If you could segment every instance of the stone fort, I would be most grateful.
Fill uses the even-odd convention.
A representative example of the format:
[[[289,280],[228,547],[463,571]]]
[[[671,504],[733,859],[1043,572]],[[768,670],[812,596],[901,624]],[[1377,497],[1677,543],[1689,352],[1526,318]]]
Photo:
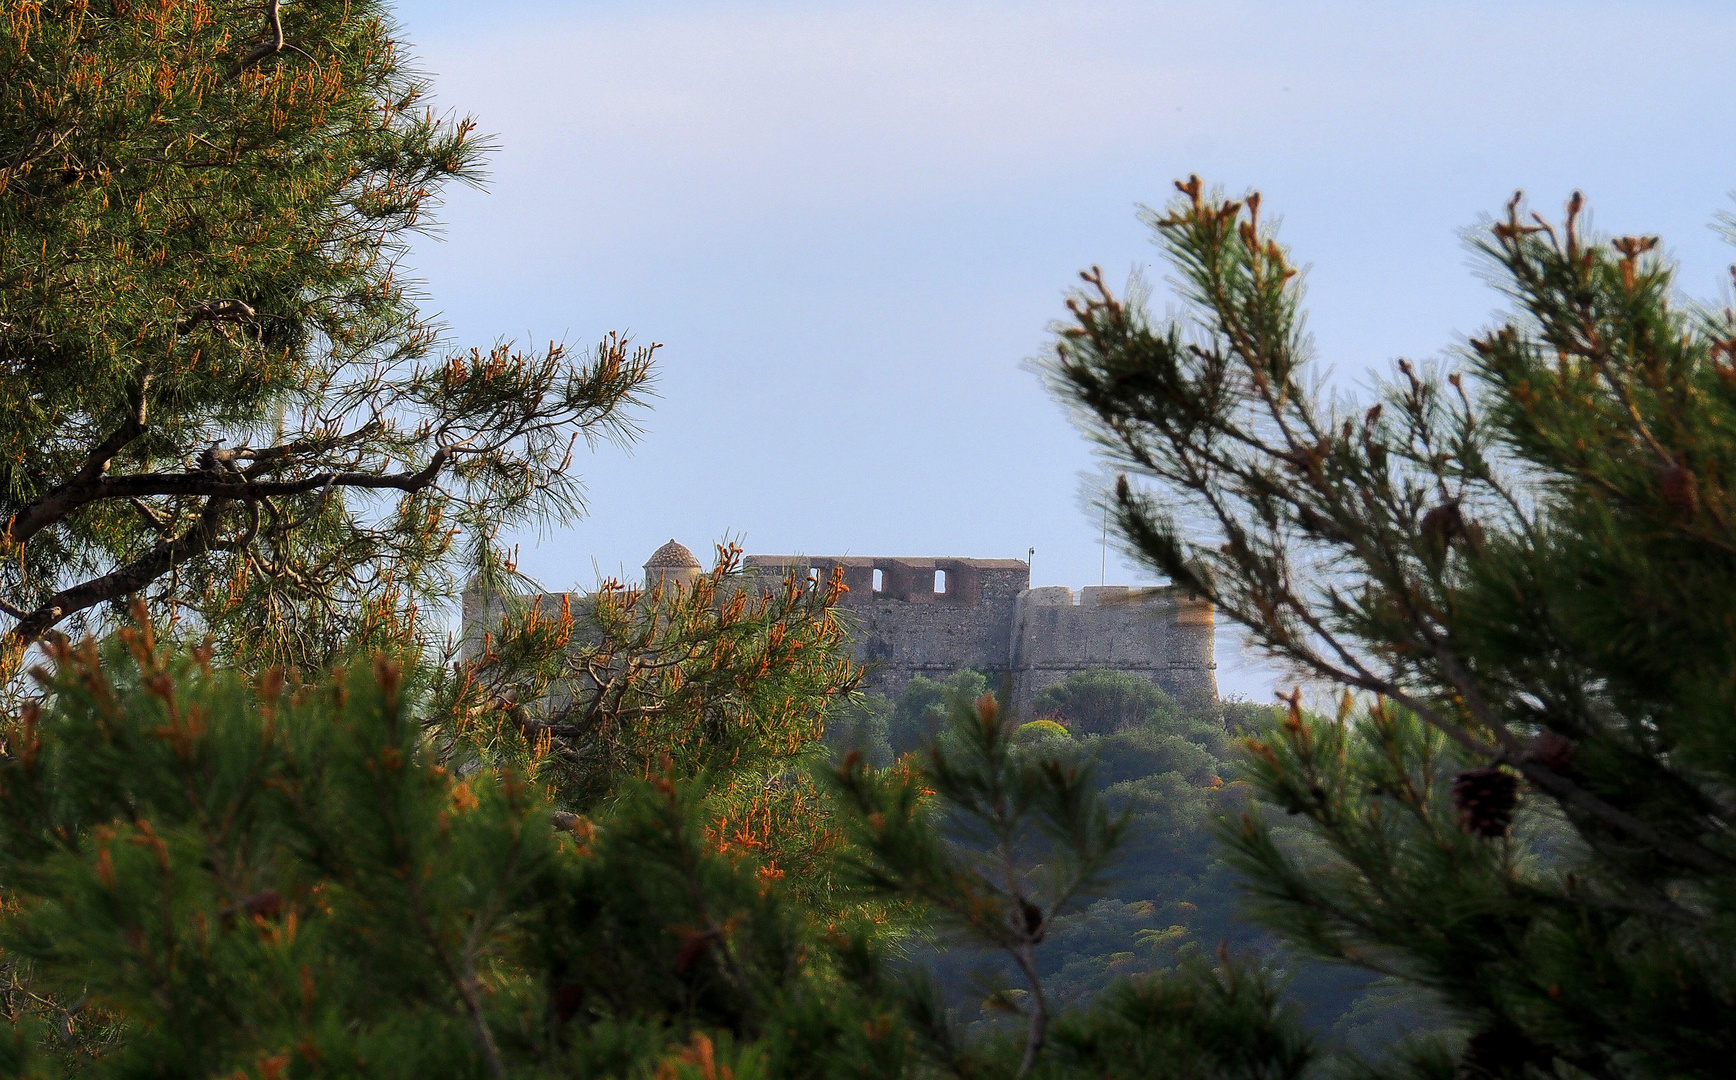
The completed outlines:
[[[827,579],[839,567],[848,590],[840,601],[859,661],[867,668],[866,690],[895,698],[915,675],[942,679],[965,667],[982,671],[993,683],[1010,684],[1014,709],[1027,707],[1038,692],[1074,672],[1097,667],[1141,675],[1172,695],[1216,694],[1213,608],[1178,587],[1134,588],[1120,586],[1031,588],[1029,565],[1021,560],[952,558],[750,555],[743,560],[750,588],[777,589],[787,577]],[[689,550],[671,539],[645,563],[645,584],[693,580],[703,568]]]

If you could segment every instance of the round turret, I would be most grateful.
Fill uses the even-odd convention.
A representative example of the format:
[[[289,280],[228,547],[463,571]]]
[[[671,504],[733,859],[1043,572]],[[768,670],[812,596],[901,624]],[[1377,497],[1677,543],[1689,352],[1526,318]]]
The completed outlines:
[[[699,576],[702,570],[700,562],[685,546],[672,539],[656,550],[644,566],[644,584],[647,589],[677,585],[690,586]]]

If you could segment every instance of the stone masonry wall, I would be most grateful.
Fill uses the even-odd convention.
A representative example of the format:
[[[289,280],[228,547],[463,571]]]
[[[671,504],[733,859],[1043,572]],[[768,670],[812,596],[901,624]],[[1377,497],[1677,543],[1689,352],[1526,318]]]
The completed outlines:
[[[966,667],[984,672],[995,687],[1009,686],[1014,710],[1024,711],[1042,689],[1088,667],[1101,667],[1141,675],[1171,694],[1216,694],[1213,607],[1178,588],[1087,587],[1076,594],[1066,587],[1030,589],[1028,564],[1015,560],[773,556],[747,556],[743,588],[775,591],[787,577],[827,579],[840,566],[848,589],[839,606],[855,645],[855,658],[868,668],[866,690],[896,698],[914,676],[942,679]],[[464,596],[462,642],[467,657],[479,648],[483,625],[500,618],[501,605],[469,592]],[[571,594],[574,613],[585,611],[585,596]],[[562,596],[551,593],[541,601],[558,609]]]
[[[1015,701],[1029,703],[1041,690],[1075,672],[1094,667],[1139,674],[1173,695],[1216,694],[1213,614],[1210,604],[1192,599],[1180,588],[1129,589],[1127,587],[1086,587],[1076,597],[1065,587],[1036,589],[1025,593],[1016,616],[1012,666],[1016,676]]]
[[[869,667],[868,690],[895,698],[915,675],[939,679],[965,667],[983,671],[994,682],[1010,683],[1014,709],[1024,709],[1043,688],[1089,666],[1138,673],[1172,694],[1216,693],[1212,607],[1175,588],[1088,587],[1076,595],[1065,587],[1029,589],[1029,568],[1023,561],[848,557],[748,556],[745,567],[760,575],[759,588],[774,588],[789,576],[828,577],[840,565],[849,590],[841,605],[852,626],[857,659]]]

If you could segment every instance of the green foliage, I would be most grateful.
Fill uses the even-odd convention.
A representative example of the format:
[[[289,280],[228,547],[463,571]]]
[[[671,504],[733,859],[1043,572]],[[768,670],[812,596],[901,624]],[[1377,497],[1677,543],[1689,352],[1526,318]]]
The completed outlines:
[[[1180,721],[1181,709],[1162,696],[1143,726],[1077,741],[1054,721],[1036,721],[1045,732],[1036,739],[986,698],[953,699],[951,721],[922,754],[904,759],[899,768],[876,773],[850,757],[839,771],[841,788],[851,802],[850,835],[861,854],[848,853],[872,888],[922,903],[939,916],[955,949],[922,957],[939,969],[943,982],[905,1005],[910,1026],[936,1060],[957,1075],[1183,1075],[1273,1078],[1303,1076],[1317,1051],[1274,974],[1232,958],[1221,946],[1215,968],[1186,922],[1201,909],[1181,897],[1192,875],[1216,876],[1205,930],[1228,926],[1228,871],[1209,854],[1205,828],[1222,783],[1207,771],[1198,778],[1204,801],[1172,791],[1159,800],[1129,786],[1188,782],[1178,774],[1216,764],[1224,734],[1209,717]],[[957,980],[961,949],[998,949],[1019,974],[1025,989],[989,989],[982,1020],[960,1032],[958,1012],[937,995]],[[1149,889],[1163,901],[1085,900],[1093,885],[1131,896]],[[1099,687],[1107,680],[1094,671],[1074,676],[1076,686]],[[905,701],[924,704],[932,686],[914,685]],[[1016,1040],[995,1019],[1024,1018]],[[1120,779],[1080,767],[1089,758]],[[1180,848],[1154,859],[1155,850],[1180,839]],[[1171,832],[1151,828],[1161,818]]]
[[[1332,1024],[1327,1039],[1352,1061],[1410,1061],[1412,1068],[1420,1067],[1418,1059],[1441,1059],[1447,1064],[1442,1074],[1456,1073],[1452,1042],[1445,1037],[1454,1030],[1452,1019],[1444,1013],[1435,994],[1404,979],[1387,977],[1374,981]],[[1338,969],[1347,974],[1354,974],[1354,969]]]
[[[665,778],[629,785],[607,814],[593,820],[555,813],[533,768],[456,774],[433,761],[406,704],[410,688],[396,665],[382,659],[322,686],[288,687],[275,675],[257,684],[205,665],[208,657],[160,654],[147,630],[130,630],[128,652],[57,646],[49,707],[29,710],[5,732],[8,756],[0,767],[0,857],[9,903],[0,931],[9,965],[27,967],[50,1008],[13,1017],[11,1039],[0,1039],[0,1071],[36,1075],[74,1066],[84,1074],[482,1076],[639,1074],[662,1069],[801,1077],[900,1075],[909,1042],[894,1030],[873,922],[843,916],[817,921],[754,853],[716,842],[704,786]],[[59,1055],[51,1023],[100,1025],[110,1044]]]
[[[1252,744],[1248,779],[1291,826],[1251,811],[1229,828],[1237,863],[1252,880],[1261,916],[1303,950],[1390,974],[1425,1012],[1438,1009],[1469,1038],[1409,1048],[1366,1070],[1372,1076],[1722,1076],[1733,1051],[1736,955],[1735,730],[1728,722],[1736,678],[1736,496],[1736,313],[1681,305],[1655,238],[1588,236],[1577,193],[1560,224],[1525,214],[1517,196],[1476,247],[1516,308],[1502,326],[1471,338],[1453,373],[1402,361],[1374,404],[1320,400],[1302,332],[1297,274],[1251,196],[1241,202],[1206,194],[1195,177],[1165,212],[1147,216],[1175,267],[1188,308],[1165,322],[1111,293],[1094,270],[1059,333],[1049,375],[1106,453],[1126,471],[1112,499],[1122,538],[1151,567],[1213,602],[1279,659],[1367,695],[1328,720],[1299,709]]]
[[[1150,724],[1163,724],[1177,712],[1173,700],[1150,681],[1133,674],[1098,668],[1076,673],[1042,690],[1036,697],[1034,711],[1037,716],[1058,716],[1077,735],[1099,735]]]
[[[1123,843],[1102,897],[1056,919],[1036,960],[1049,999],[1058,1006],[1084,1004],[1120,979],[1165,971],[1182,959],[1210,956],[1224,940],[1245,948],[1261,944],[1258,934],[1235,919],[1233,873],[1215,851],[1209,823],[1219,810],[1239,805],[1250,790],[1247,784],[1225,784],[1232,752],[1215,707],[1177,701],[1138,676],[1095,669],[1073,674],[1045,691],[1050,702],[1139,701],[1151,706],[1137,725],[1103,734],[1077,736],[1050,720],[1021,724],[1017,739],[1033,753],[1092,763],[1091,782],[1107,805],[1130,814]],[[991,1001],[1016,969],[969,947],[926,950],[919,957],[954,1004],[972,1011],[985,994]],[[913,679],[898,710],[917,716],[944,683]],[[1322,1026],[1348,1001],[1345,992],[1318,993],[1318,983],[1304,978],[1301,992],[1317,998]],[[971,672],[947,681],[967,689],[983,685]],[[971,1027],[993,1028],[993,1009]],[[1035,723],[1046,735],[1035,740],[1027,732]],[[942,748],[951,744],[944,730],[936,737]],[[970,704],[963,696],[952,698],[953,708]]]
[[[399,263],[411,234],[429,228],[443,184],[478,181],[481,146],[470,123],[434,114],[378,0],[302,0],[288,4],[193,1],[49,0],[0,8],[0,423],[0,598],[11,624],[4,642],[9,678],[25,646],[56,626],[101,628],[142,596],[164,630],[213,635],[221,651],[259,669],[273,663],[321,666],[355,648],[418,638],[415,609],[452,592],[459,562],[486,563],[489,538],[515,523],[577,512],[579,487],[569,459],[575,441],[629,435],[626,411],[649,379],[650,352],[611,336],[589,355],[517,353],[508,347],[433,360],[438,328],[417,311]]]
[[[1238,807],[1247,798],[1248,786],[1224,783],[1232,768],[1224,734],[1209,715],[1188,714],[1172,703],[1145,725],[1076,740],[1072,753],[1094,763],[1093,776],[1105,802],[1130,814],[1126,840],[1104,898],[1057,924],[1044,972],[1058,1001],[1084,1003],[1121,978],[1166,971],[1182,960],[1211,956],[1223,941],[1248,949],[1263,944],[1252,928],[1238,921],[1234,875],[1218,854],[1209,825],[1215,814]]]
[[[1233,734],[1244,734],[1264,730],[1272,720],[1278,707],[1271,704],[1259,704],[1241,699],[1233,698],[1220,702],[1224,729]]]
[[[212,1076],[283,1055],[398,1074],[480,1075],[496,1047],[491,1013],[506,1003],[487,991],[532,883],[557,856],[558,842],[532,786],[510,775],[459,780],[421,760],[417,728],[403,716],[398,670],[387,662],[322,689],[286,690],[281,678],[254,688],[183,658],[163,660],[145,633],[130,632],[134,657],[111,657],[112,680],[93,650],[58,649],[53,707],[39,716],[33,708],[6,736],[11,755],[0,775],[0,851],[13,909],[4,929],[7,956],[30,963],[39,985],[65,1002],[89,1002],[124,1026],[119,1046],[84,1068],[121,1075],[161,1066]]]
[[[838,772],[840,794],[851,812],[846,821],[854,847],[845,855],[869,889],[927,906],[968,943],[999,948],[1017,965],[1028,987],[1028,1030],[1019,1074],[1030,1073],[1043,1047],[1050,1013],[1035,955],[1054,920],[1079,897],[1097,887],[1125,833],[1126,819],[1113,817],[1098,798],[1088,770],[1063,759],[1040,757],[1020,744],[1018,723],[986,693],[973,703],[957,702],[945,738],[930,745],[920,763],[894,771],[871,772],[858,757],[847,758]]]
[[[892,721],[894,714],[894,704],[880,695],[864,694],[836,701],[827,715],[825,726],[825,742],[837,753],[858,752],[869,764],[882,769],[891,764],[894,757],[891,743]]]
[[[1215,970],[1196,960],[1181,969],[1114,986],[1091,1011],[1078,1013],[1057,1024],[1054,1036],[1060,1073],[1085,1072],[1095,1076],[1179,1076],[1250,1080],[1295,1080],[1307,1074],[1315,1051],[1299,1024],[1293,1007],[1283,1004],[1277,984],[1260,968],[1231,960],[1226,954]]]
[[[742,1057],[770,1077],[898,1076],[909,1051],[908,1040],[892,1029],[893,1004],[880,985],[879,944],[872,923],[837,917],[824,926],[777,884],[768,864],[713,842],[701,786],[661,780],[631,787],[615,815],[599,826],[581,860],[566,862],[566,875],[547,879],[549,915],[528,951],[542,972],[552,1009],[577,1013],[578,1024],[564,1036],[580,1060],[611,1050],[596,1028],[638,1027],[649,1051],[669,1055],[671,1034],[692,1033],[742,1047]],[[596,1062],[596,1073],[619,1076],[618,1067],[645,1062],[643,1049],[637,1061]]]
[[[707,789],[713,839],[753,852],[770,873],[784,875],[805,900],[829,911],[837,886],[827,852],[836,840],[829,797],[805,772],[828,718],[850,708],[859,676],[836,613],[840,585],[791,579],[775,590],[750,595],[739,572],[739,548],[719,548],[717,565],[692,583],[645,591],[607,584],[592,595],[492,596],[469,657],[439,672],[426,705],[427,725],[449,761],[470,768],[535,760],[539,778],[564,810],[591,814],[608,807],[630,781],[664,776],[699,782]]]
[[[943,681],[932,680],[920,675],[912,678],[897,701],[890,722],[889,742],[894,756],[900,756],[920,750],[944,732],[958,702],[973,702],[991,689],[987,678],[979,672],[967,669],[956,672]]]
[[[861,679],[836,612],[842,583],[816,586],[792,578],[776,589],[751,596],[740,574],[740,549],[720,546],[715,568],[689,584],[642,590],[606,583],[593,594],[492,598],[497,619],[479,617],[474,652],[441,687],[435,714],[454,717],[451,733],[484,757],[509,752],[524,739],[548,738],[551,754],[544,769],[572,810],[588,810],[615,790],[622,778],[672,770],[684,778],[722,769],[763,781],[801,761],[821,735],[828,711],[843,706]]]

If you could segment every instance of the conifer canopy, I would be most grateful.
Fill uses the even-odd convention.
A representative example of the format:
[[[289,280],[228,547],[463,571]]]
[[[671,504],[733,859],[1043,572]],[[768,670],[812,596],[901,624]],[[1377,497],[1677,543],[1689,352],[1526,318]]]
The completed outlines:
[[[1323,397],[1300,314],[1300,277],[1253,194],[1239,201],[1208,193],[1195,176],[1164,211],[1147,213],[1188,307],[1162,321],[1088,271],[1047,366],[1054,388],[1124,476],[1106,500],[1128,547],[1153,568],[1215,603],[1272,655],[1346,693],[1335,715],[1315,716],[1293,697],[1286,721],[1251,741],[1247,775],[1269,804],[1305,822],[1305,844],[1278,818],[1249,813],[1224,828],[1263,919],[1308,952],[1390,974],[1439,1000],[1465,1032],[1463,1075],[1725,1076],[1736,1042],[1736,840],[1736,487],[1736,312],[1681,303],[1656,238],[1592,236],[1577,192],[1559,221],[1528,213],[1517,194],[1476,248],[1514,303],[1511,316],[1440,366],[1401,360],[1373,403]],[[1409,1058],[1425,1074],[1440,1064],[1439,1047]]]
[[[471,121],[438,114],[376,0],[258,2],[51,0],[0,7],[0,604],[12,656],[53,628],[95,627],[142,595],[166,629],[179,620],[262,662],[327,663],[356,641],[395,635],[417,600],[452,589],[456,556],[516,521],[578,510],[579,484],[568,468],[575,441],[628,434],[626,408],[649,378],[650,351],[611,336],[592,351],[489,349],[438,357],[438,327],[417,309],[401,264],[407,238],[428,228],[443,185],[479,182],[482,151]]]

